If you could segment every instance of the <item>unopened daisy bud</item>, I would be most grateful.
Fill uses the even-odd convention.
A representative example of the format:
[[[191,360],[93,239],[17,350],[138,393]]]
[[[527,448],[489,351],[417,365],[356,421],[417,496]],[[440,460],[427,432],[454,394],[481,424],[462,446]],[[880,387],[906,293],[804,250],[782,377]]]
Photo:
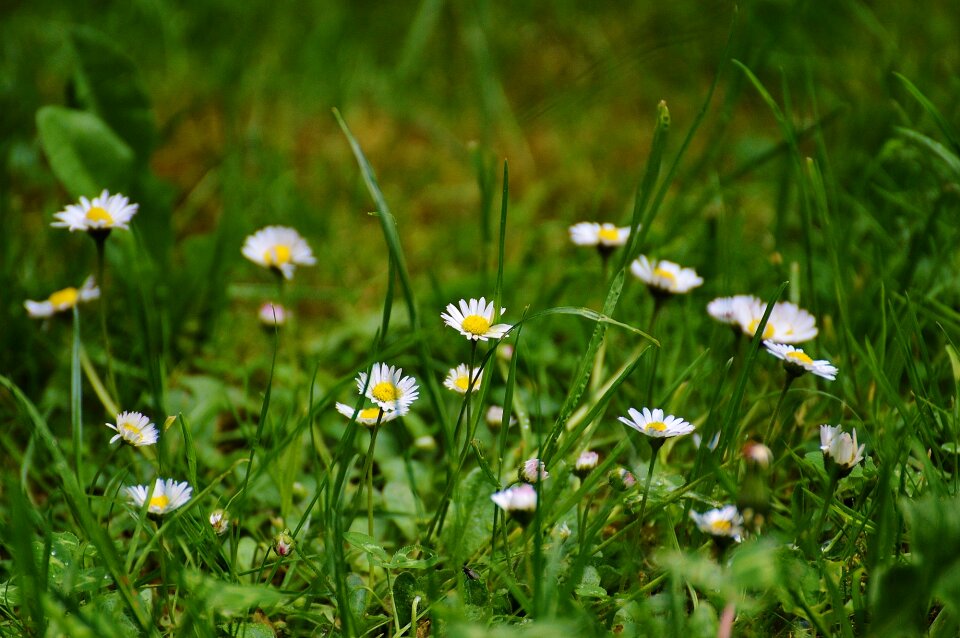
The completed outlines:
[[[218,535],[222,535],[229,529],[230,521],[226,511],[222,509],[216,509],[209,515],[209,522],[214,532]]]
[[[535,512],[537,504],[537,494],[535,489],[531,484],[524,483],[495,493],[491,496],[491,500],[514,519],[524,525],[529,522]]]
[[[518,470],[518,478],[521,482],[532,484],[549,478],[549,474],[546,470],[543,462],[536,458],[531,458],[523,463]]]
[[[597,467],[599,460],[599,453],[588,450],[580,454],[575,463],[574,473],[582,479],[588,475]]]
[[[554,532],[561,541],[569,539],[572,534],[572,532],[566,522],[565,522],[554,528]]]
[[[613,489],[620,492],[624,492],[633,488],[636,484],[636,479],[630,471],[621,467],[611,470],[608,476],[608,482]]]
[[[742,450],[742,454],[745,460],[750,464],[765,470],[769,468],[772,463],[773,455],[769,447],[761,443],[753,441],[748,441],[744,446]]]
[[[277,554],[282,557],[288,556],[294,549],[295,543],[289,529],[285,529],[274,537],[274,549]]]
[[[292,485],[292,495],[297,498],[301,499],[307,496],[308,492],[306,487],[300,481],[295,481]]]
[[[486,422],[490,427],[495,429],[501,427],[503,420],[504,408],[496,405],[491,405],[486,414]],[[511,426],[516,423],[516,419],[512,415],[509,422]]]
[[[832,426],[823,424],[820,431],[821,447],[824,457],[824,461],[828,471],[836,471],[841,478],[847,476],[857,464],[863,460],[864,445],[858,445],[857,436],[855,428],[851,430],[852,434],[844,432],[840,426]]]
[[[257,315],[262,326],[271,329],[285,325],[288,313],[282,305],[269,302],[262,304]]]
[[[436,448],[436,440],[432,436],[428,435],[418,436],[414,441],[414,447],[420,450],[432,450]]]
[[[506,361],[510,361],[514,354],[514,347],[510,344],[501,344],[496,351],[496,355],[502,360]]]

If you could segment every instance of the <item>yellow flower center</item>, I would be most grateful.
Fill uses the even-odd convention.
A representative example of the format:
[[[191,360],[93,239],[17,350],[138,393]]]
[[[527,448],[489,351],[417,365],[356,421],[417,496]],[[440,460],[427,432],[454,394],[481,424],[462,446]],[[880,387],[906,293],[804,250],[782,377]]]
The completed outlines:
[[[114,220],[110,214],[103,208],[94,206],[87,211],[85,217],[88,222],[101,222],[106,226],[111,226],[114,224]]]
[[[676,284],[676,276],[671,272],[660,267],[657,267],[653,272],[654,276],[657,277],[668,280],[672,284]]]
[[[128,440],[132,439],[139,444],[143,439],[142,430],[131,423],[122,423],[118,425],[123,431],[123,438]]]
[[[462,329],[474,335],[482,336],[487,333],[491,324],[487,319],[478,315],[472,315],[465,317],[461,325]]]
[[[59,309],[72,308],[77,304],[79,297],[79,293],[77,289],[73,287],[69,287],[51,294],[48,300],[55,308]]]
[[[731,531],[733,526],[731,520],[722,519],[711,522],[710,526],[713,531],[718,534],[727,534]]]
[[[811,357],[800,351],[791,351],[785,355],[788,360],[792,360],[800,363],[804,365],[812,365],[813,361]]]
[[[376,407],[372,407],[361,410],[358,415],[358,419],[376,419],[380,413],[380,409]]]
[[[269,266],[280,266],[289,263],[292,258],[292,252],[289,246],[282,244],[278,244],[265,251],[264,256],[264,262]]]
[[[762,336],[763,339],[771,339],[775,333],[775,329],[771,322],[768,321]],[[759,319],[753,319],[749,325],[747,332],[752,335],[756,333],[757,328],[759,327],[760,321]]]
[[[469,378],[465,375],[457,377],[454,383],[459,388],[464,391],[464,392],[468,390],[469,386]]]
[[[619,240],[619,234],[616,228],[601,228],[598,233],[598,239],[604,241],[611,242],[615,242]]]
[[[149,503],[149,508],[157,508],[161,510],[161,511],[166,509],[170,502],[169,496],[162,494],[161,495],[152,497]]]
[[[651,422],[646,425],[644,429],[653,430],[659,432],[664,432],[667,428],[666,423],[659,421],[654,421],[656,422]]]
[[[381,381],[372,389],[372,394],[375,399],[385,402],[392,402],[397,400],[401,395],[400,389],[388,381]]]

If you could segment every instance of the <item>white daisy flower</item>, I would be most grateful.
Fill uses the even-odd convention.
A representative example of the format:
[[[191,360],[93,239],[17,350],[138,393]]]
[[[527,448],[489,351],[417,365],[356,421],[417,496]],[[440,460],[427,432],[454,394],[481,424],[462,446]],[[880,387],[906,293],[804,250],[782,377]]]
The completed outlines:
[[[230,524],[230,520],[225,510],[221,509],[216,509],[209,515],[209,522],[214,532],[218,535],[223,535],[228,529]]]
[[[808,371],[815,375],[831,381],[836,379],[838,369],[826,360],[814,360],[803,351],[790,345],[777,343],[768,340],[763,342],[767,352],[783,361],[785,369],[791,374],[800,375]]]
[[[409,376],[402,376],[402,369],[382,363],[375,363],[372,368],[369,380],[366,372],[360,372],[357,378],[358,391],[387,411],[397,411],[406,412],[409,407],[419,396],[418,386],[414,378]]]
[[[690,515],[701,531],[714,537],[732,539],[737,542],[742,540],[744,520],[734,505],[728,505],[722,508],[710,510],[701,514],[691,510]]]
[[[736,295],[731,297],[723,297],[712,300],[707,306],[708,314],[717,321],[728,324],[737,324],[737,307],[743,304],[762,305],[762,301],[751,295]]]
[[[118,414],[116,420],[116,425],[108,423],[104,425],[118,433],[109,440],[110,445],[120,439],[127,443],[136,447],[154,445],[158,439],[158,430],[148,417],[138,412],[129,411]]]
[[[482,371],[478,369],[474,371],[473,385],[471,389],[469,365],[462,363],[455,368],[450,369],[444,381],[444,386],[449,389],[460,394],[465,394],[469,391],[474,391],[479,388],[482,378]]]
[[[105,188],[100,195],[91,201],[81,195],[79,204],[68,205],[64,210],[53,215],[58,221],[53,222],[50,226],[67,228],[71,231],[108,232],[114,228],[127,230],[129,222],[138,210],[138,204],[130,203],[128,198],[120,194],[111,195]]]
[[[352,406],[338,402],[336,405],[336,410],[349,419],[353,419],[356,412],[356,421],[358,424],[371,426],[375,425],[379,422],[381,424],[386,423],[406,414],[407,410],[403,409],[388,411],[384,410],[378,406],[365,408],[358,411]]]
[[[851,430],[852,434],[843,432],[841,426],[820,425],[820,436],[821,444],[820,448],[824,455],[824,459],[834,464],[845,474],[850,472],[864,458],[863,453],[866,445],[858,445],[857,436],[855,428]]]
[[[531,458],[524,462],[520,467],[518,471],[518,478],[521,482],[533,484],[549,478],[549,473],[546,471],[545,464],[537,458]]]
[[[683,294],[703,284],[703,280],[694,269],[682,267],[675,263],[665,260],[651,260],[642,254],[631,263],[631,272],[648,286],[652,293]]]
[[[630,233],[630,227],[618,227],[610,223],[581,222],[569,227],[570,240],[575,244],[582,246],[595,246],[601,249],[605,248],[609,249],[624,245],[628,240]]]
[[[537,494],[535,488],[531,485],[527,483],[523,483],[492,494],[491,499],[495,504],[508,513],[524,512],[533,513],[536,508],[537,500]]]
[[[288,313],[282,305],[269,302],[262,304],[258,312],[258,316],[260,323],[264,326],[271,328],[275,326],[280,327],[286,323]]]
[[[463,299],[459,300],[459,308],[453,304],[447,304],[446,313],[441,313],[441,317],[447,325],[457,330],[469,340],[477,340],[500,339],[513,327],[508,324],[492,324],[495,320],[493,302],[488,303],[482,296],[479,300],[471,298],[469,302]],[[506,308],[500,308],[500,314],[504,313]]]
[[[148,512],[152,514],[161,515],[176,509],[185,504],[192,497],[192,489],[187,482],[177,482],[172,479],[162,480],[158,478],[155,482],[153,492],[148,505]],[[141,485],[124,487],[124,489],[129,501],[138,507],[142,507],[147,500],[149,487]]]
[[[763,340],[768,340],[778,343],[790,344],[808,341],[817,336],[816,320],[810,313],[789,302],[777,302],[772,310],[762,336]],[[744,333],[749,337],[753,337],[760,325],[766,306],[761,300],[754,299],[753,301],[737,304],[734,309],[738,323]]]
[[[273,269],[281,273],[285,279],[292,279],[296,266],[314,265],[316,261],[310,247],[294,228],[279,226],[268,226],[247,237],[242,248],[242,254],[251,261],[265,267]]]
[[[92,276],[87,278],[80,289],[70,287],[54,292],[44,301],[25,300],[24,305],[30,317],[35,318],[46,318],[56,313],[72,310],[79,302],[87,302],[100,297],[100,290],[95,284]]]
[[[641,412],[633,408],[628,408],[629,417],[618,417],[619,421],[648,436],[655,438],[669,438],[684,435],[694,431],[694,426],[682,419],[671,415],[665,417],[662,409],[649,410],[646,406]]]
[[[596,468],[599,462],[599,454],[594,451],[586,450],[579,455],[575,463],[574,473],[581,478],[585,478],[592,471]]]

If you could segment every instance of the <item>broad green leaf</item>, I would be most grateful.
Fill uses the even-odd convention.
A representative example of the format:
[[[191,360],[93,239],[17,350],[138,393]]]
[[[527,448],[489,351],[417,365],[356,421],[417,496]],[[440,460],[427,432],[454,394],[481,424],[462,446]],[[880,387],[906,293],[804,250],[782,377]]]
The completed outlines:
[[[344,539],[352,545],[370,555],[378,565],[385,565],[389,560],[387,552],[377,543],[375,539],[365,534],[358,532],[349,531],[344,533]]]
[[[37,112],[37,124],[40,140],[53,172],[64,187],[73,197],[97,195],[104,188],[114,192],[126,190],[130,182],[135,154],[103,121],[94,114],[58,106],[45,106]]]

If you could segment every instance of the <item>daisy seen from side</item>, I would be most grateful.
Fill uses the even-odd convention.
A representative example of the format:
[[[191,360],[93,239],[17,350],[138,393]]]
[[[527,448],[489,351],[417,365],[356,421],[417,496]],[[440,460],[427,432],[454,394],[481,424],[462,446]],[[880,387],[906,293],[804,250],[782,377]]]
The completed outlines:
[[[449,370],[444,382],[445,387],[459,394],[467,394],[478,389],[482,379],[482,371],[478,369],[473,372],[473,380],[471,386],[470,371],[468,364],[461,363],[456,367]]]
[[[767,339],[763,344],[767,352],[773,356],[783,361],[784,367],[790,375],[799,376],[807,372],[831,381],[835,380],[839,370],[827,360],[814,360],[802,350],[788,344],[776,343]]]
[[[406,414],[406,410],[401,409],[389,411],[384,410],[379,406],[369,407],[357,410],[352,406],[338,402],[336,405],[336,410],[349,419],[354,419],[359,424],[369,426],[374,426],[378,423],[382,424],[393,420]]]
[[[762,335],[762,339],[784,344],[791,344],[800,343],[811,340],[817,336],[818,332],[815,318],[809,312],[790,302],[777,302],[772,309]],[[737,322],[745,335],[753,338],[759,327],[766,308],[764,303],[759,300],[738,304],[735,308]]]
[[[285,279],[292,279],[297,266],[307,266],[314,265],[316,261],[311,249],[304,238],[293,228],[281,226],[268,226],[247,237],[242,248],[242,254],[250,261],[279,273]]]
[[[458,331],[469,340],[473,341],[493,339],[500,339],[513,327],[509,324],[493,324],[496,319],[494,303],[486,301],[484,297],[478,299],[460,300],[458,305],[448,304],[445,312],[440,314],[446,325]],[[500,308],[500,314],[504,313],[506,309]]]
[[[46,318],[58,313],[71,310],[80,303],[84,303],[100,297],[100,290],[95,284],[93,276],[87,278],[80,288],[69,287],[52,293],[46,300],[38,301],[28,300],[24,301],[24,306],[31,318]]]
[[[630,269],[632,274],[646,284],[651,293],[659,296],[678,294],[684,294],[703,284],[703,280],[694,269],[681,266],[671,261],[650,259],[646,255],[641,255],[632,262]]]
[[[694,431],[695,427],[683,419],[672,415],[666,416],[661,408],[651,410],[645,407],[642,412],[632,408],[628,409],[628,417],[618,416],[618,420],[641,433],[653,439],[665,439],[688,434]]]
[[[713,537],[721,539],[731,539],[736,542],[741,542],[744,530],[744,520],[735,505],[727,505],[721,508],[714,509],[701,513],[690,511],[690,516],[701,531]]]
[[[119,439],[135,447],[149,446],[157,443],[158,437],[158,430],[148,417],[138,412],[126,411],[118,414],[116,418],[116,424],[106,423],[105,425],[117,433],[109,441],[110,445]]]
[[[70,231],[83,231],[104,236],[115,228],[129,230],[129,223],[138,210],[138,204],[131,203],[128,198],[119,193],[112,195],[105,188],[99,196],[89,200],[85,197],[81,196],[78,204],[68,205],[64,210],[54,214],[57,221],[52,222],[51,226],[56,227],[66,228]]]
[[[154,485],[152,496],[149,492],[149,486],[145,485],[130,486],[123,488],[129,501],[138,507],[142,507],[147,501],[149,495],[148,513],[158,515],[162,515],[180,507],[189,501],[192,495],[192,487],[186,482],[178,482],[173,479],[164,480],[157,478]]]

